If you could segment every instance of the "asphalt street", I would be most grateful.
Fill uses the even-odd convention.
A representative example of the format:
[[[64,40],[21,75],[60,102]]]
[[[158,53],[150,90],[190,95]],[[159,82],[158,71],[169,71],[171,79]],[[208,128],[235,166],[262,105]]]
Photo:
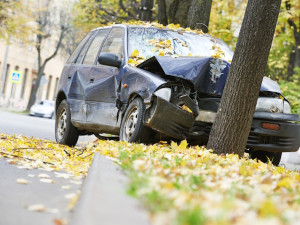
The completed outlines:
[[[0,159],[0,209],[1,215],[0,224],[7,225],[47,225],[60,224],[54,222],[57,221],[70,220],[72,213],[67,208],[71,200],[68,197],[77,194],[81,187],[81,181],[58,177],[55,172],[44,171],[39,169],[35,169],[29,170],[20,168],[15,165],[10,165],[5,159]],[[41,182],[39,176],[47,174],[54,182],[50,183]],[[46,212],[29,211],[33,207],[41,208],[40,210],[46,209]],[[29,182],[26,184],[17,183],[17,179],[24,179]],[[69,189],[63,189],[62,186],[69,187]]]
[[[18,113],[14,113],[2,110],[0,109],[0,133],[3,133],[13,135],[13,134],[20,135],[24,135],[28,137],[31,137],[55,141],[55,136],[54,132],[55,120],[51,119],[29,116],[24,114]],[[93,135],[91,136],[80,136],[78,143],[95,140],[96,139]]]

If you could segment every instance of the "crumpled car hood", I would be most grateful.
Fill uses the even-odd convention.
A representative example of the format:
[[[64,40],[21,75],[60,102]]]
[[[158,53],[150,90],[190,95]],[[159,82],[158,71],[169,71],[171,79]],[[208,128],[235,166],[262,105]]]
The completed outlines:
[[[155,73],[155,71],[163,71],[165,75],[170,76],[179,77],[189,81],[193,84],[195,88],[198,92],[213,95],[222,95],[222,94],[229,71],[230,67],[230,63],[223,59],[216,58],[210,57],[176,57],[178,58],[162,56],[164,57],[154,56],[145,61],[136,67]],[[271,80],[267,78],[264,78],[261,87],[261,91],[268,91],[272,92],[281,93],[279,86],[276,82]]]

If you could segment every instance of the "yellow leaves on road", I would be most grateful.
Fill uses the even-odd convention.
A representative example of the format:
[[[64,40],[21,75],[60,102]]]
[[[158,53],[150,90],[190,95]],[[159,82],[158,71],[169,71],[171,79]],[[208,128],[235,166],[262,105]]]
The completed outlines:
[[[41,212],[54,213],[58,213],[59,210],[55,208],[48,208],[43,204],[36,204],[28,206],[27,210],[28,209],[30,211]]]
[[[51,142],[28,138],[21,136],[14,136],[0,135],[0,156],[8,158],[13,163],[26,168],[32,168],[41,167],[46,170],[56,170],[56,176],[65,177],[84,177],[91,163],[93,154],[97,152],[111,159],[122,167],[130,179],[128,193],[141,199],[145,205],[150,211],[152,224],[162,224],[166,225],[177,224],[199,224],[208,225],[231,224],[244,224],[248,225],[259,224],[298,224],[300,220],[300,173],[290,171],[280,167],[274,167],[271,162],[267,164],[249,159],[248,154],[241,158],[236,155],[217,155],[204,147],[194,146],[188,146],[187,140],[178,144],[173,141],[170,145],[164,142],[152,145],[135,144],[122,142],[99,140],[80,148],[71,148]],[[70,209],[76,203],[79,193],[71,193],[65,196],[70,200]],[[40,179],[52,179],[40,174]],[[62,187],[63,190],[69,187]]]
[[[17,179],[17,183],[22,184],[28,184],[28,180],[22,178],[18,178],[20,179]]]
[[[38,168],[42,168],[46,171],[56,171],[58,172],[54,174],[58,177],[69,178],[80,178],[84,177],[91,163],[93,152],[87,151],[83,148],[70,148],[66,146],[57,144],[53,142],[29,138],[22,136],[9,136],[0,134],[0,156],[8,158],[11,164],[17,164],[19,168],[29,169]],[[52,183],[53,181],[47,174],[43,173],[38,175],[41,182],[45,182]],[[65,171],[61,174],[57,171]]]

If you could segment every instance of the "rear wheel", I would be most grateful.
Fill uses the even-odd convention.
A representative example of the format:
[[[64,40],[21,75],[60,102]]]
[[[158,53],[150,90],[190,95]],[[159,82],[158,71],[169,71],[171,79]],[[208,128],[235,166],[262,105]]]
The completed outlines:
[[[269,159],[271,161],[273,165],[278,166],[281,159],[282,152],[270,152],[258,150],[259,151],[255,151],[249,154],[252,159],[257,159],[265,163],[267,163]]]
[[[55,136],[56,140],[58,143],[67,145],[72,147],[76,145],[77,141],[78,141],[79,133],[76,127],[75,128],[71,122],[71,115],[70,110],[68,104],[66,100],[63,100],[60,104],[58,108],[56,113],[55,128]]]
[[[153,132],[150,128],[144,126],[144,122],[143,124],[144,118],[145,106],[142,99],[140,98],[135,98],[129,105],[126,111],[121,124],[120,135],[120,140],[130,142],[136,142],[147,143],[151,141],[151,139]]]

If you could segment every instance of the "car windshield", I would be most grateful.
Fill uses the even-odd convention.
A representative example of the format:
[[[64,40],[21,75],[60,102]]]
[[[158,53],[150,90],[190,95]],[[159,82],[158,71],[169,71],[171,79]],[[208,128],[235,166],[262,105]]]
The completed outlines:
[[[231,60],[233,56],[233,52],[230,47],[225,44],[222,40],[212,37],[208,35],[177,31],[157,29],[158,28],[130,27],[128,37],[128,54],[130,58],[135,58],[139,60],[144,60],[149,58],[153,56],[194,56],[215,57],[222,58],[227,60]]]
[[[41,101],[39,104],[39,105],[50,106],[54,106],[54,102],[45,101]]]

